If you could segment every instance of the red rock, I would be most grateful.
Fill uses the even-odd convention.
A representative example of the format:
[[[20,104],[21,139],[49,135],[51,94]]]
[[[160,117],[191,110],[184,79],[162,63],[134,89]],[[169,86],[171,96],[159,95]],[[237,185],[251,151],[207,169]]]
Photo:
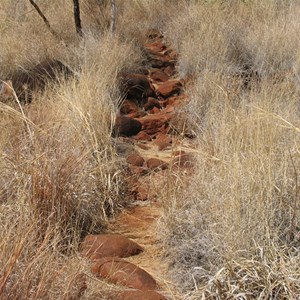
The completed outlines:
[[[122,104],[121,103],[120,112],[122,114],[126,114],[126,115],[131,113],[135,113],[139,111],[139,107],[133,102],[128,100],[124,100]]]
[[[150,135],[143,131],[140,131],[135,137],[134,135],[134,139],[137,140],[151,141],[152,139]]]
[[[172,80],[159,85],[157,89],[159,95],[160,95],[165,98],[167,98],[175,94],[179,94],[183,87],[181,81],[177,80]]]
[[[159,108],[161,108],[161,106],[158,100],[154,98],[150,97],[149,97],[147,102],[144,106],[145,111],[146,110],[150,110],[154,108],[154,107]]]
[[[145,112],[141,110],[139,111],[128,114],[127,113],[127,117],[134,119],[136,118],[140,118],[146,115],[146,112]]]
[[[175,111],[175,107],[171,105],[168,105],[164,110],[165,113],[171,113]]]
[[[155,113],[157,114],[150,114],[141,118],[138,119],[142,125],[142,130],[146,132],[146,133],[150,135],[154,134],[158,132],[166,132],[168,127],[169,122],[174,114]]]
[[[157,143],[158,149],[160,151],[164,150],[171,145],[170,144],[168,141],[161,141]]]
[[[159,108],[155,107],[148,112],[151,114],[157,114],[161,112]]]
[[[156,96],[155,92],[146,75],[140,74],[128,74],[124,75],[124,73],[121,77],[120,84],[121,92],[125,95],[127,99],[133,99],[139,103],[143,104],[148,97],[154,97]]]
[[[135,119],[134,119],[124,116],[117,116],[115,121],[115,125],[113,129],[113,135],[116,136],[130,136],[135,135],[139,133],[142,127],[142,123]]]
[[[176,74],[176,72],[175,65],[170,65],[164,68],[164,72],[170,77]]]
[[[152,72],[151,73],[150,78],[155,81],[160,82],[165,82],[169,80],[169,77],[164,71],[160,70],[156,70]]]
[[[166,298],[160,294],[154,291],[125,291],[127,292],[123,292],[118,296],[118,300],[167,300],[167,298]]]
[[[155,140],[154,143],[158,148],[159,151],[161,151],[165,149],[171,145],[172,143],[172,139],[169,137],[163,134],[162,135],[158,135]]]
[[[143,248],[136,243],[125,237],[121,235],[115,234],[102,234],[98,235],[90,235],[86,236],[81,246],[81,253],[83,256],[93,260],[95,260],[106,257],[110,257],[114,256],[119,257],[127,257],[139,254],[143,251]]]
[[[146,43],[144,46],[146,51],[148,51],[153,54],[155,54],[159,53],[163,51],[167,48],[162,42],[163,41],[154,41],[156,42]]]
[[[107,257],[109,258],[105,258],[97,260],[92,267],[92,272],[96,274],[99,278],[103,278],[107,280],[112,283],[117,284],[123,285],[128,287],[140,290],[154,290],[157,288],[157,284],[153,277],[148,273],[144,270],[133,264],[119,258]]]
[[[159,169],[160,169],[164,170],[168,168],[168,164],[165,162],[159,159],[155,158],[151,158],[147,160],[147,167],[152,170]]]
[[[140,156],[140,155],[136,153],[131,153],[133,154],[128,155],[126,159],[128,163],[134,166],[138,166],[139,167],[143,166],[144,162],[145,162],[144,158]]]
[[[170,97],[169,98],[165,100],[160,102],[161,106],[166,107],[169,105],[176,106],[178,106],[183,103],[187,100],[187,95],[183,94],[184,95],[181,95]]]

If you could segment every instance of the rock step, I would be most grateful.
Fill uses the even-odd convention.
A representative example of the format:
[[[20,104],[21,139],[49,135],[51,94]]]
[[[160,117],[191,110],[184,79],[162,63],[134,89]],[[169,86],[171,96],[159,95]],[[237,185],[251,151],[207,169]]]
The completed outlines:
[[[172,78],[176,73],[177,53],[166,44],[160,31],[151,29],[147,34],[147,38],[144,48],[149,68],[142,73],[123,74],[119,75],[120,91],[124,95],[124,100],[120,107],[120,114],[116,119],[113,132],[114,136],[128,144],[144,149],[144,152],[138,149],[122,153],[127,162],[125,180],[128,187],[128,196],[133,200],[144,201],[148,200],[152,209],[161,189],[159,187],[164,185],[163,179],[169,168],[191,166],[193,161],[190,156],[180,152],[167,158],[165,154],[172,151],[173,140],[170,134],[170,123],[175,114],[177,109],[188,97],[182,93],[186,81]],[[110,283],[121,285],[136,290],[120,292],[115,299],[122,300],[167,300],[164,296],[156,292],[158,285],[154,278],[147,271],[128,261],[121,258],[133,256],[143,252],[143,248],[131,240],[121,235],[107,235],[87,236],[82,245],[82,255],[93,260],[92,271],[96,276]],[[157,248],[145,242],[147,237],[152,241],[152,233],[148,232],[149,228],[138,225],[138,210],[133,214],[131,222],[121,222],[121,228],[113,230],[124,234],[124,228],[129,236],[145,234],[137,239],[144,246]],[[143,260],[147,255],[147,251],[133,260],[155,273],[160,274],[161,264],[156,265],[156,261],[151,261]],[[149,213],[147,209],[147,214],[140,217],[143,225]],[[159,214],[151,219],[151,223],[158,219]],[[137,209],[144,206],[138,204]],[[156,267],[153,270],[153,263]]]
[[[143,252],[143,248],[139,245],[131,240],[121,235],[117,234],[102,234],[98,235],[87,235],[81,245],[81,255],[85,257],[90,259],[95,260],[107,257],[118,257],[122,258],[131,256],[136,255]]]
[[[103,258],[96,261],[95,262],[92,267],[92,272],[98,277],[107,281],[111,283],[116,284],[122,285],[127,287],[139,290],[154,290],[158,287],[156,282],[154,278],[148,273],[144,270],[135,265],[124,260],[120,258],[110,257],[106,257],[108,258]]]

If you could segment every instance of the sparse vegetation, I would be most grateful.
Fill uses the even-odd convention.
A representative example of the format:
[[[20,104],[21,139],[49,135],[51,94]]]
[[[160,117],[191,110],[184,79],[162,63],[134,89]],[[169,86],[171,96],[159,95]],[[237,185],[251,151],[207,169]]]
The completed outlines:
[[[44,92],[37,93],[30,105],[24,105],[21,110],[15,98],[0,100],[0,174],[0,294],[2,299],[99,299],[97,295],[111,299],[112,286],[93,280],[85,261],[78,254],[78,242],[87,233],[102,232],[108,221],[124,204],[123,160],[118,156],[110,133],[121,97],[118,88],[118,74],[123,71],[142,68],[144,57],[141,46],[145,31],[150,28],[161,29],[178,52],[178,71],[181,77],[193,79],[188,86],[189,102],[182,110],[186,127],[196,135],[194,174],[182,178],[171,176],[161,199],[164,213],[157,233],[165,247],[166,257],[171,263],[170,272],[184,299],[298,299],[300,292],[300,263],[299,150],[300,134],[299,101],[299,58],[300,6],[297,1],[269,0],[190,1],[144,0],[116,1],[117,11],[114,35],[110,35],[111,1],[85,0],[80,1],[83,38],[78,37],[74,24],[72,0],[37,1],[57,35],[52,35],[28,1],[2,0],[0,12],[0,79],[8,79],[19,68],[29,68],[47,58],[61,60],[77,74],[76,78],[66,80],[62,77],[59,85],[50,84]],[[92,281],[86,291],[85,281]]]

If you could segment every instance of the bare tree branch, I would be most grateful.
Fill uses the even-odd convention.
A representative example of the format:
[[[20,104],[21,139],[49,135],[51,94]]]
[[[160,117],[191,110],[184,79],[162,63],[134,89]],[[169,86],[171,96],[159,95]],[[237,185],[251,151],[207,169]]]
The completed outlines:
[[[30,3],[35,9],[43,20],[50,32],[56,37],[58,37],[57,33],[54,31],[50,25],[49,21],[48,20],[40,9],[38,5],[33,1],[35,0],[29,0]]]

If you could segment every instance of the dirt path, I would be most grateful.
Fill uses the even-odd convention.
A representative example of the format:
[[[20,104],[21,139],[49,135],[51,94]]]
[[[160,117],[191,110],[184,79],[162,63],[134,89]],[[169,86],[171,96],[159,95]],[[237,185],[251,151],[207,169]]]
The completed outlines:
[[[91,236],[92,245],[100,245],[93,250],[99,258],[106,257],[106,260],[99,264],[96,270],[96,275],[110,282],[143,291],[142,298],[135,292],[120,295],[118,299],[152,299],[180,299],[177,288],[168,276],[168,266],[164,258],[163,247],[157,236],[158,228],[158,221],[162,213],[160,195],[166,188],[168,177],[171,173],[176,174],[192,166],[190,151],[191,141],[177,134],[172,125],[178,109],[188,98],[184,93],[184,80],[177,78],[176,67],[177,53],[170,48],[160,32],[154,30],[148,32],[144,47],[147,58],[147,65],[142,74],[125,74],[123,80],[123,88],[126,98],[120,109],[120,115],[116,121],[115,130],[119,144],[123,146],[130,145],[122,154],[128,162],[127,180],[130,203],[127,209],[123,210],[109,226],[108,231],[110,240],[103,241],[103,236]],[[133,251],[129,254],[124,250],[132,241],[142,247],[143,251]],[[112,245],[106,253],[103,244],[114,245],[120,245],[121,250],[116,253],[111,253]],[[156,281],[155,287],[149,286],[149,281],[148,275]],[[132,263],[133,271],[128,271],[128,263]],[[130,239],[124,247],[123,237]],[[115,263],[114,256],[123,257]],[[149,290],[157,290],[147,294]],[[88,251],[94,246],[89,245]],[[148,279],[139,279],[146,276]],[[134,274],[146,271],[145,273]]]

